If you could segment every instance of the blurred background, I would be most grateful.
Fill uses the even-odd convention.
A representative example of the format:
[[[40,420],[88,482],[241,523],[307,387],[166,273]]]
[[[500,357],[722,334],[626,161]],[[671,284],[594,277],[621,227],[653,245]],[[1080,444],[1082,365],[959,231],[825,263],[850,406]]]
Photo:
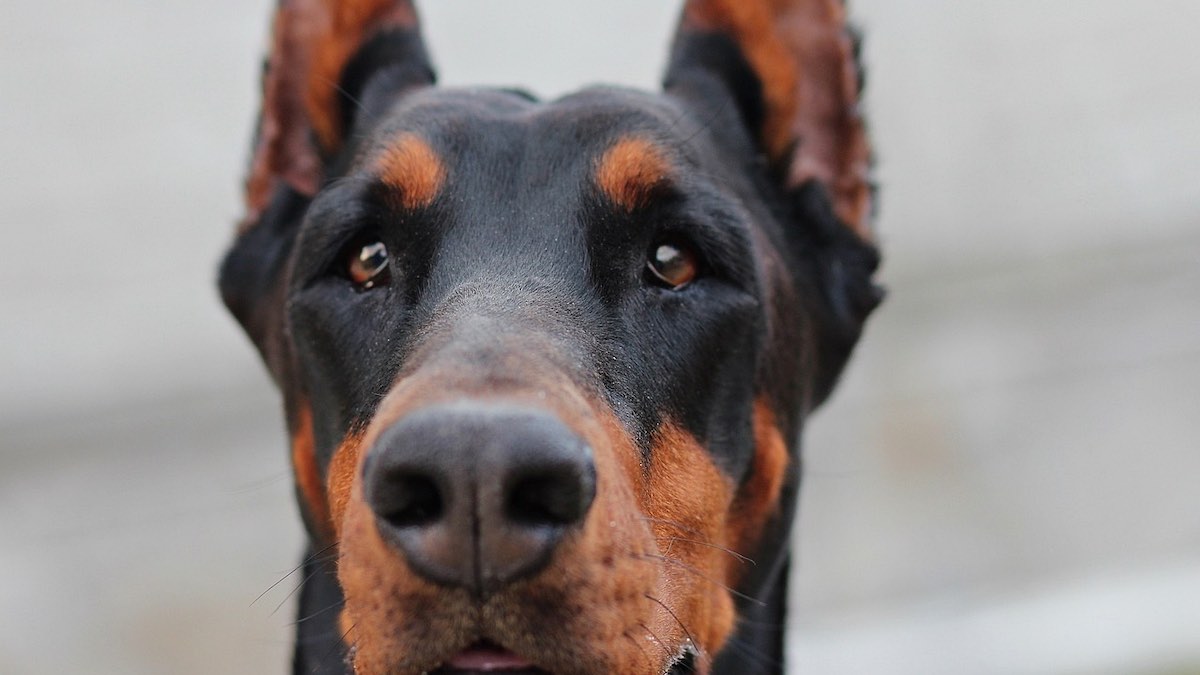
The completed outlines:
[[[1200,4],[1194,0],[1005,0],[854,0],[853,13],[867,34],[868,99],[883,189],[880,222],[889,299],[872,321],[841,389],[808,429],[789,645],[795,674],[1200,674],[1200,39]],[[216,263],[234,227],[270,7],[267,0],[114,3],[4,0],[0,33],[0,558],[0,673],[282,673],[287,671],[295,583],[301,544],[277,399],[248,342],[219,305],[214,286]],[[423,2],[427,36],[445,84],[521,84],[550,97],[596,81],[655,87],[677,3],[440,0]]]

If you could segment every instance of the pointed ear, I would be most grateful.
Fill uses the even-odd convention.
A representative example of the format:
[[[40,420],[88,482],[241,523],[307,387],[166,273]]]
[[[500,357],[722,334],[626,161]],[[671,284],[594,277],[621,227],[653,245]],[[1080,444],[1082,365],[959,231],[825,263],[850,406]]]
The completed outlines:
[[[870,150],[859,108],[861,77],[857,62],[857,38],[848,30],[843,0],[688,0],[682,13],[665,80],[666,90],[687,99],[711,99],[714,93],[735,104],[747,128],[788,191],[813,181],[823,187],[838,219],[862,239],[870,242],[871,188],[869,178]]]
[[[245,216],[220,269],[219,282],[222,299],[256,345],[277,382],[284,382],[291,357],[285,322],[287,267],[299,223],[355,126],[363,122],[362,117],[383,109],[387,102],[411,88],[431,84],[434,78],[419,32],[416,14],[409,0],[280,0],[275,13],[271,47],[263,75],[263,98],[245,190]]]
[[[271,49],[263,72],[263,100],[245,192],[246,214],[241,227],[242,232],[258,224],[273,196],[284,184],[300,196],[312,197],[324,179],[324,165],[340,151],[369,79],[386,71],[392,91],[433,83],[434,77],[420,35],[416,13],[410,0],[280,0],[275,11]]]

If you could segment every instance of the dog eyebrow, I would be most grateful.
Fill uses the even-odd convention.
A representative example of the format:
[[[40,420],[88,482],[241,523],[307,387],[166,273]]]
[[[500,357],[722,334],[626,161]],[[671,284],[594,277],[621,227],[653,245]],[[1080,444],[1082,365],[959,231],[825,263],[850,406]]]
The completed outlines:
[[[447,170],[440,157],[427,141],[412,132],[404,132],[385,148],[375,161],[375,168],[383,183],[397,191],[400,204],[408,210],[429,206],[439,194],[445,181]]]
[[[671,164],[662,149],[647,139],[636,136],[626,136],[619,139],[600,157],[595,170],[595,181],[607,198],[627,211],[633,211],[646,205],[651,197],[667,185],[673,172]]]

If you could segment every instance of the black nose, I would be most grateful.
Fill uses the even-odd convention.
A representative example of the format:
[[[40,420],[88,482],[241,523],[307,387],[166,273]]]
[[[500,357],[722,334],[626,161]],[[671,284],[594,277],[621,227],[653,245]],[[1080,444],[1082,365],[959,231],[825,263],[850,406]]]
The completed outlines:
[[[364,493],[382,536],[403,554],[413,570],[435,583],[466,588],[483,595],[542,569],[565,534],[584,520],[595,494],[595,471],[590,447],[554,416],[532,409],[476,403],[461,403],[427,408],[408,415],[381,434],[364,463]]]

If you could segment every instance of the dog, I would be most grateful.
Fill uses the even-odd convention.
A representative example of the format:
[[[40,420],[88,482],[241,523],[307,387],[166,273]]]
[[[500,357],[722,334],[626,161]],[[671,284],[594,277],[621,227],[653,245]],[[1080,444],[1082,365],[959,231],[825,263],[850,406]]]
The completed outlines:
[[[859,107],[862,80],[856,39],[839,0],[686,0],[659,93],[598,86],[548,102],[514,89],[440,89],[435,82],[413,5],[403,0],[280,0],[263,77],[263,100],[245,190],[246,214],[219,271],[223,300],[251,338],[283,396],[298,500],[308,534],[294,660],[295,673],[712,674],[783,673],[790,532],[801,474],[800,437],[805,417],[828,397],[882,292],[872,279],[880,259],[872,229],[871,151]]]

